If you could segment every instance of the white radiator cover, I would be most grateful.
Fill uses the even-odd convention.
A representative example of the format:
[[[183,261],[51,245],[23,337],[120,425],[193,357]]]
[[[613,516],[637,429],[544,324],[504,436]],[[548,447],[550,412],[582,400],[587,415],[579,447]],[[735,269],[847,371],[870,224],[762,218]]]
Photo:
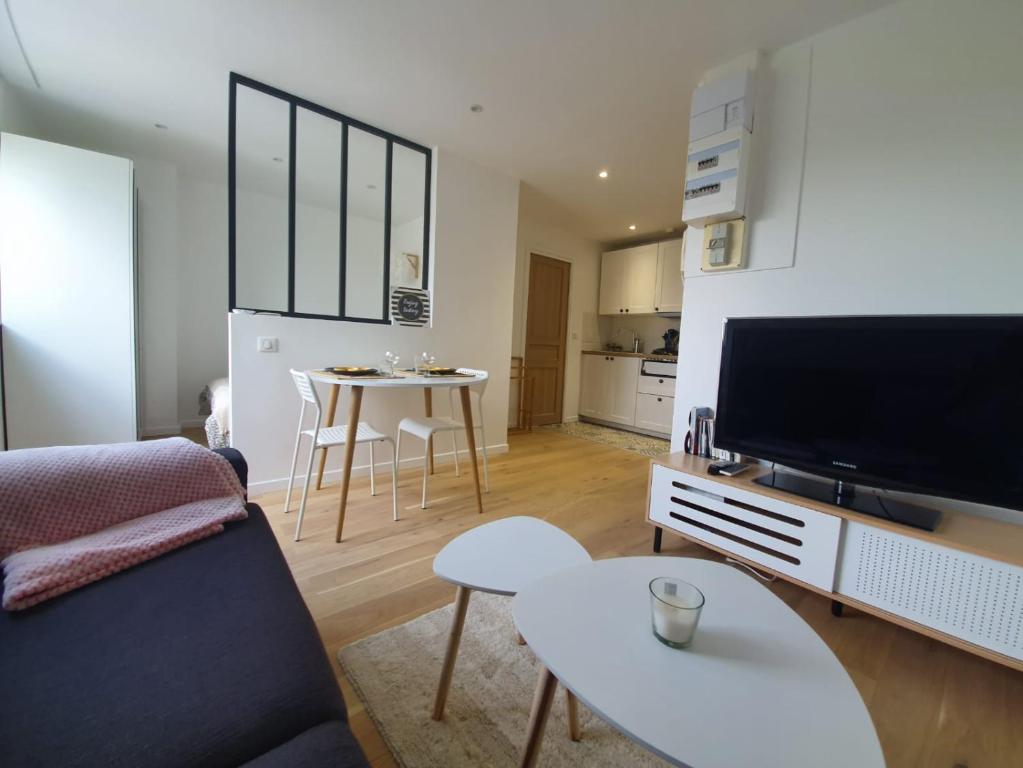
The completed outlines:
[[[937,630],[1016,659],[1023,660],[1023,568],[952,549],[856,522],[846,521],[840,557],[836,592]]]

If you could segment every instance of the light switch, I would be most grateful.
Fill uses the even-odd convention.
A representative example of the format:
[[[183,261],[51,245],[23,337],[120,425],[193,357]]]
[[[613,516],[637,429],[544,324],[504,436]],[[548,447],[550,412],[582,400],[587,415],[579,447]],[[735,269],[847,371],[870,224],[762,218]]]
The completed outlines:
[[[257,337],[257,351],[264,353],[277,353],[279,349],[278,341],[278,337]]]

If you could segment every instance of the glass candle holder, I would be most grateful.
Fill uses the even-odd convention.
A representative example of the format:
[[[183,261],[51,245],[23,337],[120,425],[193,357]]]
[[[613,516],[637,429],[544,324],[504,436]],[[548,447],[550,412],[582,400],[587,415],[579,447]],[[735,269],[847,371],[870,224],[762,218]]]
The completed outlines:
[[[652,580],[649,585],[651,600],[652,627],[654,636],[664,644],[677,649],[689,647],[693,639],[705,600],[704,596],[698,588],[684,581],[668,577],[660,577]]]

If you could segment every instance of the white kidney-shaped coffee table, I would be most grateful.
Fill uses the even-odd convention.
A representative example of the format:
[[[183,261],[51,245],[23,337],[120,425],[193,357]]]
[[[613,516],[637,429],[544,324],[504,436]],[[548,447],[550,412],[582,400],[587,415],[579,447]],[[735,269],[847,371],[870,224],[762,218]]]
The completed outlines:
[[[844,668],[812,628],[769,590],[727,565],[693,558],[633,557],[596,561],[559,572],[526,585],[512,602],[516,627],[542,664],[521,766],[535,765],[552,697],[558,680],[607,723],[674,765],[701,768],[772,767],[783,768],[876,768],[885,762],[868,710]],[[695,584],[707,598],[691,647],[678,651],[660,643],[652,633],[648,582],[663,575]]]
[[[444,547],[433,561],[436,576],[457,586],[454,615],[432,716],[436,720],[441,720],[450,686],[470,595],[473,590],[514,597],[528,583],[564,569],[591,562],[589,554],[574,538],[555,526],[534,517],[516,516],[479,526],[455,538]],[[575,740],[579,739],[576,703],[569,691],[568,702],[570,736]]]

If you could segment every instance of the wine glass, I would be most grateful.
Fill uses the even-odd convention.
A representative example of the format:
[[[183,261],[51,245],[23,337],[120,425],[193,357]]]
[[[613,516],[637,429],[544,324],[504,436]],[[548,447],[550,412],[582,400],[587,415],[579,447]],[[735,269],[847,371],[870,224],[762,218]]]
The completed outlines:
[[[394,375],[396,367],[400,361],[400,356],[390,351],[385,351],[385,359],[389,366],[389,371],[391,375]]]
[[[419,357],[418,366],[419,371],[424,373],[435,363],[436,359],[434,356],[424,350]]]

